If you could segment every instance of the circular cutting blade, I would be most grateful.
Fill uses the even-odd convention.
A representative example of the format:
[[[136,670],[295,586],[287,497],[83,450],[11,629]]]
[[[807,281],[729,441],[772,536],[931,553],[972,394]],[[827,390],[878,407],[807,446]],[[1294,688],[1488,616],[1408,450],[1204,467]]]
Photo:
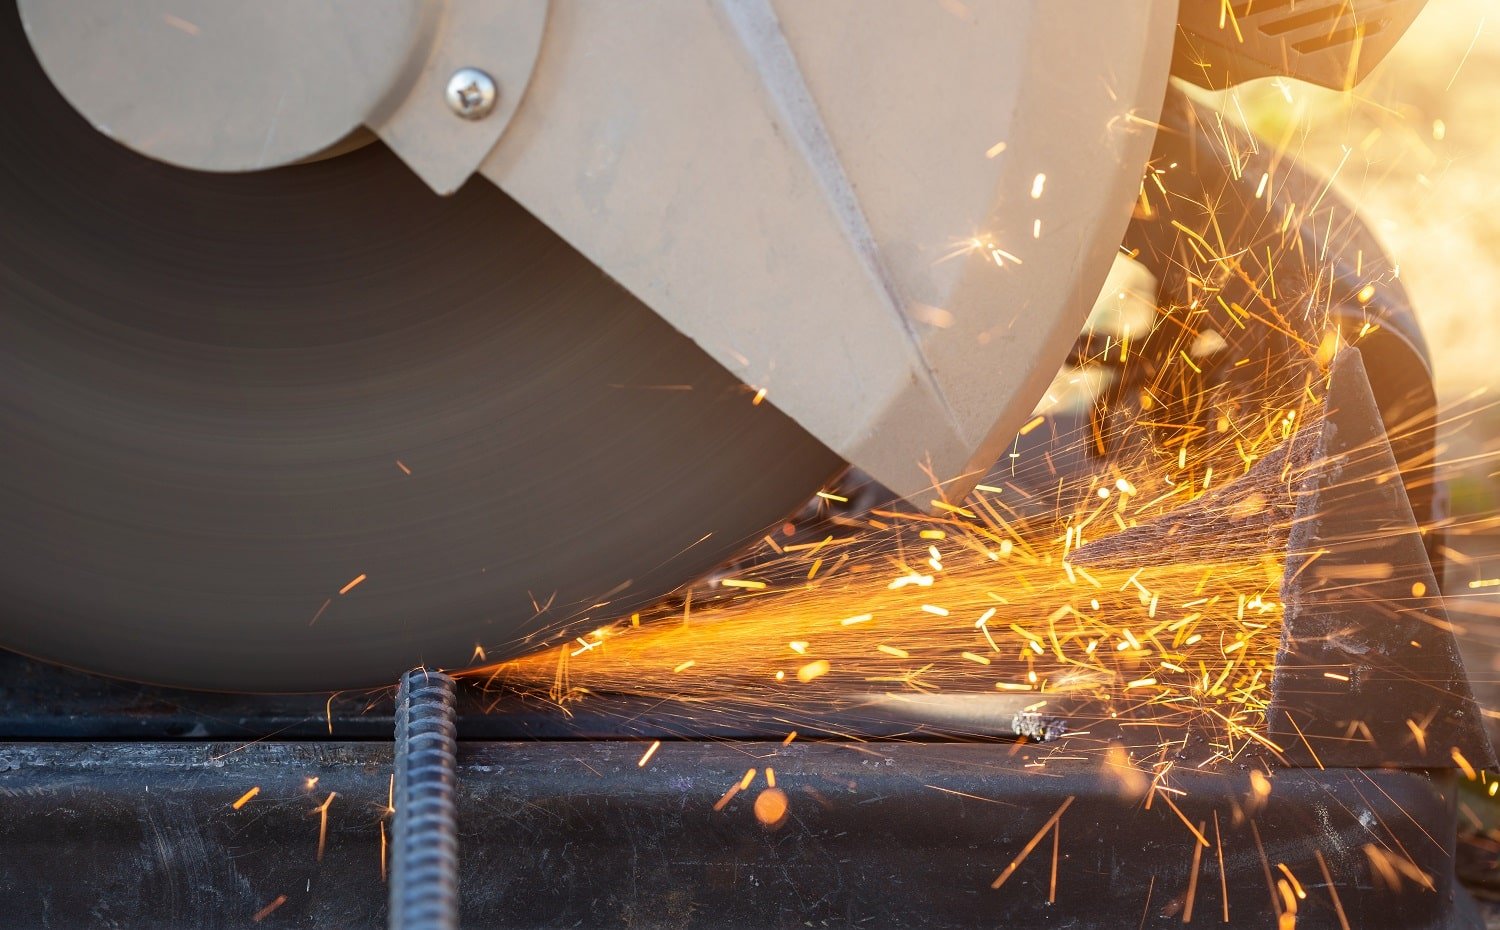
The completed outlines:
[[[138,158],[86,125],[53,90],[31,55],[11,7],[0,34],[0,417],[0,645],[89,670],[156,683],[231,690],[316,690],[388,684],[408,665],[461,666],[483,645],[491,659],[595,626],[713,565],[803,499],[840,465],[836,457],[770,405],[753,406],[742,384],[497,189],[473,182],[452,198],[435,197],[380,144],[324,161],[249,175],[206,175]]]

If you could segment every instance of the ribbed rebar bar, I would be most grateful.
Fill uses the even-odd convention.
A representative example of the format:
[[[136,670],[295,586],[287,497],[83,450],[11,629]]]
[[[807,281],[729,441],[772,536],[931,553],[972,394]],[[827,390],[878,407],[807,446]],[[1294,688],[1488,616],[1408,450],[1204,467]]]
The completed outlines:
[[[456,748],[454,679],[441,673],[419,669],[408,672],[401,679],[395,711],[394,806],[393,830],[389,846],[389,926],[390,930],[455,930],[458,926],[457,851],[454,790]]]

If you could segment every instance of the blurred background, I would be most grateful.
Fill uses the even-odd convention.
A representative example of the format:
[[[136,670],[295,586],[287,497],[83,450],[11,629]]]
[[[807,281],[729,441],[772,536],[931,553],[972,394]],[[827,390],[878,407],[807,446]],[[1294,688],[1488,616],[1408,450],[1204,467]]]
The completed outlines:
[[[1356,202],[1393,257],[1420,316],[1432,350],[1439,395],[1452,418],[1444,435],[1445,459],[1451,463],[1500,450],[1500,305],[1500,0],[1432,0],[1390,55],[1359,87],[1346,94],[1286,80],[1257,81],[1236,90],[1247,122],[1266,139],[1283,141],[1299,160],[1329,175],[1337,171],[1337,183]],[[1500,513],[1500,463],[1483,462],[1481,467],[1449,470],[1449,486],[1456,512],[1475,515]]]

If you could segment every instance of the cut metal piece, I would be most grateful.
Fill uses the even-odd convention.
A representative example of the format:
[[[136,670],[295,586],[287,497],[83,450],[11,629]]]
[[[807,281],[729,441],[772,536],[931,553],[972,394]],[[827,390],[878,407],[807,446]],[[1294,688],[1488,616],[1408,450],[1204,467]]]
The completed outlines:
[[[1283,75],[1337,89],[1347,89],[1357,84],[1384,58],[1424,7],[1428,0],[1184,0],[1179,13],[1181,34],[1173,56],[1172,74],[1209,89],[1222,89],[1253,78]]]
[[[1336,356],[1331,370],[1320,439],[1310,467],[1293,481],[1297,503],[1289,540],[1282,592],[1284,616],[1268,714],[1268,732],[1292,763],[1349,766],[1397,765],[1432,768],[1456,765],[1460,754],[1473,768],[1496,768],[1495,756],[1467,679],[1462,658],[1383,426],[1359,351],[1346,348]]]
[[[123,677],[230,690],[308,690],[383,685],[413,665],[462,666],[482,643],[493,659],[546,641],[705,572],[799,504],[842,463],[777,409],[753,405],[740,382],[490,184],[471,184],[453,198],[436,198],[384,146],[371,145],[337,159],[242,175],[195,173],[146,160],[98,135],[62,101],[33,60],[13,7],[0,13],[0,216],[0,435],[0,600],[6,609],[0,643],[34,655]],[[441,119],[463,125],[437,96]]]
[[[1155,519],[1088,543],[1070,554],[1067,561],[1075,565],[1117,568],[1140,565],[1154,553],[1168,554],[1174,562],[1205,565],[1284,552],[1297,503],[1287,480],[1288,473],[1300,473],[1309,464],[1318,444],[1317,425],[1297,431],[1293,437],[1254,463],[1242,477],[1219,486]]]

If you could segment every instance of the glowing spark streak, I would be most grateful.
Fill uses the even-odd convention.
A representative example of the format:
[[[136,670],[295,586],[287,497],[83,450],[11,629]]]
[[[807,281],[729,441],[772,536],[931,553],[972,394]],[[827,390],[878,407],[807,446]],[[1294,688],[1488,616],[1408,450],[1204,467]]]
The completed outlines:
[[[795,739],[798,734],[796,730],[791,730],[782,741],[782,746],[790,745]]]
[[[288,897],[282,893],[252,916],[252,922],[257,923],[262,921],[286,902]]]
[[[1458,748],[1454,747],[1451,751],[1451,755],[1454,761],[1464,773],[1467,779],[1472,781],[1477,779],[1478,775],[1474,768],[1462,754]]]
[[[1166,792],[1157,788],[1155,792],[1171,809],[1192,834],[1200,845],[1205,848],[1210,845],[1206,838],[1199,829],[1195,828],[1192,823],[1188,820]]]
[[[952,505],[946,502],[934,499],[930,501],[931,506],[937,509],[947,511],[969,519],[977,519],[976,515],[970,510],[960,507]]]
[[[834,541],[831,535],[816,543],[806,543],[790,545],[784,547],[784,552],[807,552],[808,557],[814,555],[825,546]],[[840,539],[840,544],[848,540]]]
[[[950,611],[942,607],[928,604],[924,604],[919,608],[923,611],[941,617],[945,617],[950,615]]]
[[[1050,879],[1048,900],[1049,904],[1056,903],[1056,893],[1059,853],[1060,841],[1060,823],[1054,827],[1052,832],[1053,836],[1052,862]]]
[[[331,804],[337,796],[337,792],[330,792],[325,801],[311,812],[320,815],[319,837],[316,857],[316,861],[321,862],[325,851],[328,819],[328,811]]]
[[[691,659],[683,662],[674,667],[674,673],[680,673],[690,668],[696,664],[696,661]]]
[[[982,632],[993,651],[997,653],[1002,651],[988,628],[987,623],[995,614],[997,608],[990,608],[976,621],[975,626]]]
[[[757,768],[749,768],[739,783],[739,789],[742,791],[747,790],[753,782],[757,774]]]
[[[1287,883],[1283,880],[1277,880],[1277,886],[1283,902],[1284,911],[1280,916],[1278,922],[1278,930],[1293,930],[1296,925],[1295,916],[1297,912],[1297,904],[1295,896]]]
[[[1045,420],[1045,416],[1038,416],[1033,418],[1020,428],[1019,435],[1025,436],[1042,424]]]
[[[843,496],[820,490],[815,495],[825,500],[844,503],[848,503],[848,498]]]
[[[926,575],[910,574],[893,580],[888,586],[888,590],[897,590],[913,583],[919,587],[930,587],[934,580],[932,576]]]
[[[397,466],[408,476],[412,474],[412,470],[400,460],[398,458],[396,461]]]
[[[764,590],[767,586],[765,582],[749,580],[733,579],[721,579],[719,583],[721,587],[727,587],[754,590]]]
[[[1296,897],[1300,900],[1305,900],[1307,896],[1304,889],[1289,868],[1283,863],[1277,863],[1276,867],[1285,875],[1290,882]]]
[[[767,395],[767,388],[760,388],[755,394],[752,399],[752,405],[757,406],[761,404]]]
[[[260,793],[261,789],[258,785],[250,789],[235,801],[231,804],[233,810],[239,810]]]
[[[841,626],[851,626],[872,620],[874,615],[870,613],[866,613],[846,618],[840,621]]]
[[[1006,150],[1007,146],[1006,142],[1002,141],[996,143],[985,151],[985,157],[988,159],[993,159]]]
[[[1182,920],[1184,924],[1191,923],[1193,907],[1195,902],[1203,845],[1195,844],[1193,848],[1193,856],[1190,870],[1189,883]],[[1200,833],[1206,824],[1200,821],[1198,829]]]
[[[817,660],[800,667],[797,672],[797,677],[800,682],[807,683],[825,675],[830,671],[830,663],[826,660]]]
[[[367,575],[362,573],[350,581],[339,590],[339,595],[344,595],[367,579]]]
[[[1031,198],[1035,200],[1040,198],[1043,194],[1047,176],[1043,173],[1038,173],[1033,180],[1031,188]]]
[[[1221,887],[1222,909],[1222,922],[1229,923],[1230,919],[1227,886],[1227,875],[1225,869],[1223,847],[1217,811],[1215,809],[1213,816],[1215,831],[1215,845],[1218,859]]]
[[[1144,930],[1146,919],[1149,913],[1150,908],[1150,904],[1154,890],[1154,884],[1155,876],[1153,873],[1148,884],[1148,889],[1139,925],[1137,930]]]
[[[1069,807],[1076,797],[1070,795],[1023,848],[1022,850],[991,884],[991,889],[999,889],[1054,826],[1058,824],[1063,814]]]
[[[1421,752],[1425,753],[1425,731],[1415,720],[1407,719],[1406,724],[1413,734],[1416,741]]]
[[[1033,633],[1021,627],[1017,624],[1011,624],[1010,627],[1011,630],[1024,638],[1033,642],[1040,643],[1041,641],[1040,637]]]
[[[1229,0],[1222,0],[1220,13],[1219,28],[1224,29],[1227,23],[1231,25],[1238,41],[1243,44],[1244,38],[1233,9]],[[1188,922],[1186,915],[1183,922]]]
[[[944,793],[987,803],[1000,804],[1007,806],[1013,806],[1008,802],[969,793],[932,784],[924,784],[924,787]]]
[[[739,783],[735,783],[729,788],[713,806],[713,810],[716,812],[722,811],[733,798],[741,789]]]
[[[1445,93],[1452,87],[1464,65],[1467,61],[1485,25],[1486,18],[1482,16],[1479,25],[1469,45],[1445,88]]]
[[[881,652],[897,658],[905,659],[910,657],[910,653],[903,649],[885,644],[878,644],[876,648]]]
[[[638,761],[638,768],[644,768],[649,762],[652,757],[661,746],[661,740],[656,740],[651,744]]]
[[[1335,909],[1342,930],[1351,930],[1335,885],[1323,855],[1320,850],[1314,850],[1315,856],[1318,862]]]
[[[965,651],[961,653],[961,657],[978,664],[987,666],[991,664],[991,661],[988,657],[974,653]]]

